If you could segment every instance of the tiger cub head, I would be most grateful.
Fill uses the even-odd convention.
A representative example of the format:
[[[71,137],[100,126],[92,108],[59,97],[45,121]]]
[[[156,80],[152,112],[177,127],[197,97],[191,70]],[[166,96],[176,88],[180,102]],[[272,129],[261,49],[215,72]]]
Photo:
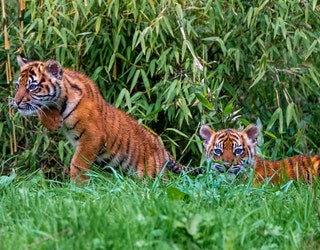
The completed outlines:
[[[236,175],[245,172],[248,167],[253,167],[255,163],[255,156],[256,152],[257,138],[259,134],[259,129],[256,125],[250,124],[245,129],[241,131],[233,129],[226,129],[215,132],[207,125],[203,125],[200,130],[200,135],[203,140],[203,143],[208,163],[211,164],[212,169],[222,173],[230,173]]]
[[[17,109],[20,114],[25,116],[34,115],[38,112],[43,108],[48,108],[57,104],[59,96],[58,93],[61,92],[61,87],[63,74],[63,70],[61,65],[57,61],[51,60],[46,62],[36,61],[29,61],[19,56],[17,58],[20,69],[20,75],[16,83],[16,88],[15,95],[12,101],[12,106]]]

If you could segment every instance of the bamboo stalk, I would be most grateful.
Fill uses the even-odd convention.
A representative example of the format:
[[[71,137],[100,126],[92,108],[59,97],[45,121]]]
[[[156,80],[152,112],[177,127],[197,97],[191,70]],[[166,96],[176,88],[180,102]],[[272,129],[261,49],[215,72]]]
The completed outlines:
[[[2,0],[2,18],[5,19],[6,19],[5,5],[4,0]]]
[[[25,0],[19,0],[19,10],[20,26],[20,39],[22,39],[24,34],[23,33],[24,29],[23,14],[26,8]],[[21,52],[23,49],[23,43],[21,43],[21,47],[18,49],[18,53],[22,53]]]
[[[4,27],[4,31],[5,45],[5,50],[9,50],[10,49],[10,45],[8,37],[7,26],[5,23]]]
[[[13,137],[13,152],[16,153],[17,151],[17,144],[18,146],[17,142],[16,131],[14,122],[12,127],[13,131],[12,130]]]
[[[12,122],[12,132],[9,136],[10,146],[10,153],[11,155],[17,152],[17,142],[16,131],[14,122]],[[9,104],[8,108],[9,106],[9,114],[10,120],[14,121],[12,119],[14,115],[14,111]]]
[[[7,57],[6,71],[7,75],[7,83],[10,83],[12,80],[11,63],[10,60],[10,55],[8,52]]]
[[[9,53],[10,47],[9,34],[8,34],[6,17],[5,6],[4,0],[1,0],[2,6],[2,18],[4,25],[3,24],[4,40],[5,49],[7,52],[7,56],[6,69],[6,80],[9,85],[12,81],[11,60],[10,62],[10,51]],[[17,152],[17,141],[15,125],[12,119],[9,119],[12,121],[12,131],[9,136],[10,150],[10,154],[13,154]],[[11,107],[10,103],[9,103],[8,108],[9,106],[9,114],[10,118],[12,118],[14,113],[14,112]],[[19,0],[20,3],[22,3],[23,11],[25,8],[25,0]],[[21,12],[21,4],[20,6],[20,14]],[[9,100],[7,101],[9,102],[11,101]]]
[[[10,154],[13,155],[14,154],[13,149],[12,135],[10,133],[9,137],[10,147]]]
[[[20,23],[20,37],[22,40],[23,36],[24,24],[23,19]]]
[[[20,38],[23,38],[23,13],[25,9],[25,1],[23,0],[19,0],[19,11],[20,27]],[[18,50],[20,54],[21,51],[21,47]]]
[[[19,18],[22,18],[23,17],[23,13],[25,10],[26,9],[25,0],[19,0]]]

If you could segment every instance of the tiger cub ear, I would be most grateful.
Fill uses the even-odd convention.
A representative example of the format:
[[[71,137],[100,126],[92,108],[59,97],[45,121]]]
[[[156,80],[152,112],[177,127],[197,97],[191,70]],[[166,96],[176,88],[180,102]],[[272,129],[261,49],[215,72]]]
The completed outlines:
[[[200,130],[200,135],[201,137],[204,141],[204,145],[206,148],[209,144],[210,145],[211,138],[213,137],[214,133],[214,131],[207,125],[203,125]]]
[[[21,57],[20,55],[17,55],[17,60],[18,64],[20,67],[21,68],[27,63],[30,61],[26,59]]]
[[[257,144],[257,140],[260,133],[260,130],[258,126],[254,124],[249,124],[244,130],[245,133],[251,144],[255,145]]]
[[[63,74],[63,69],[59,62],[58,62],[54,60],[50,60],[46,62],[45,69],[47,74],[51,77],[53,77],[59,80],[62,80]]]

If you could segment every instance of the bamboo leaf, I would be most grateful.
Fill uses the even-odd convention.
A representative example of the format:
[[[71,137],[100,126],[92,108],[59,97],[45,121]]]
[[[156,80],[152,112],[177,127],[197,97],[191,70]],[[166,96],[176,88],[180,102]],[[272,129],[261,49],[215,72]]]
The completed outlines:
[[[316,45],[318,45],[319,47],[320,43],[320,39],[319,41],[315,40],[309,47],[306,55],[304,60],[307,60],[314,51],[316,49]],[[318,49],[317,51],[319,51]]]
[[[278,119],[279,123],[279,133],[283,133],[283,112],[281,108],[279,108],[281,107],[277,108],[275,112],[273,114],[269,121],[267,126],[267,130],[270,130],[271,128]]]
[[[150,83],[146,73],[144,70],[141,70],[141,74],[143,82],[149,98],[150,98]]]
[[[140,75],[141,70],[140,69],[136,70],[136,71],[134,75],[133,79],[131,83],[130,92],[132,92],[133,88],[136,86],[138,79]]]
[[[239,71],[240,63],[240,50],[238,49],[237,48],[234,52],[234,56],[236,68],[237,71]]]
[[[188,136],[184,133],[176,129],[172,128],[167,128],[166,131],[172,131],[182,136],[183,137],[188,138]]]
[[[293,118],[297,123],[297,118],[295,108],[296,110],[296,107],[294,103],[292,102],[287,106],[286,115],[286,123],[287,127],[289,126]]]
[[[320,85],[320,80],[319,82],[320,77],[320,73],[313,67],[311,67],[310,69],[309,67],[309,72],[312,80],[316,83],[319,88]]]
[[[225,116],[230,114],[231,112],[232,114],[233,109],[233,105],[230,101],[225,107],[222,113],[222,116]]]
[[[264,76],[266,72],[265,71],[261,71],[263,72],[260,72],[256,78],[253,83],[250,87],[251,88],[255,86]]]
[[[101,18],[99,15],[96,20],[95,29],[95,34],[97,35],[100,31],[101,22]]]
[[[150,72],[150,76],[153,77],[155,73],[156,64],[156,60],[154,59],[152,60],[151,60],[148,70]]]
[[[290,57],[293,57],[292,45],[289,37],[286,38],[286,43],[287,47]]]
[[[180,4],[177,4],[175,8],[177,16],[178,16],[179,20],[183,20],[183,11]]]
[[[175,82],[174,80],[170,85],[170,86],[167,90],[166,97],[166,101],[164,102],[168,103],[171,103],[172,101],[175,97],[175,91],[177,84],[176,80]]]
[[[214,109],[213,108],[211,103],[202,95],[198,93],[195,93],[196,96],[199,101],[206,107],[210,110]]]
[[[221,38],[219,37],[206,37],[208,38],[204,38],[203,40],[209,42],[217,42],[219,45],[224,55],[226,54],[227,50],[225,44]]]
[[[120,107],[122,103],[124,98],[128,99],[127,98],[128,94],[130,97],[130,93],[128,93],[128,90],[124,88],[120,91],[120,92],[115,103],[115,107]]]
[[[246,16],[247,23],[247,27],[250,27],[253,22],[253,17],[254,9],[251,7],[250,7]]]

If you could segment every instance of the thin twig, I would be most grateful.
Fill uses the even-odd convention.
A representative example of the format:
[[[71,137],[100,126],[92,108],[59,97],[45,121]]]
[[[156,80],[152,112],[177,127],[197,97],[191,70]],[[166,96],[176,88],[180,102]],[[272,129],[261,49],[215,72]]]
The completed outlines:
[[[182,23],[179,19],[178,17],[177,20],[177,21],[180,28],[180,30],[184,40],[185,41],[188,48],[194,60],[194,63],[197,68],[202,72],[203,72],[203,66],[198,59],[194,53],[192,49],[186,36],[186,34],[183,27]]]

